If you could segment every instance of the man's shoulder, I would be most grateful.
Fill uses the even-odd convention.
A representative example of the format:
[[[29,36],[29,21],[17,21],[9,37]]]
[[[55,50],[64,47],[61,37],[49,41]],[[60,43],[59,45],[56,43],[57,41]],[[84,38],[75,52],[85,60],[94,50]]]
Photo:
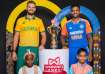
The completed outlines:
[[[25,20],[25,16],[18,18],[17,21],[21,21]]]
[[[69,23],[69,26],[72,21],[71,19],[67,21],[66,24],[67,26]]]
[[[38,17],[34,17],[36,18],[34,20],[40,21],[42,20]]]
[[[66,24],[72,22],[72,19],[71,19],[67,21]]]
[[[90,21],[86,20],[88,19],[80,18],[80,21],[86,22],[86,23]]]

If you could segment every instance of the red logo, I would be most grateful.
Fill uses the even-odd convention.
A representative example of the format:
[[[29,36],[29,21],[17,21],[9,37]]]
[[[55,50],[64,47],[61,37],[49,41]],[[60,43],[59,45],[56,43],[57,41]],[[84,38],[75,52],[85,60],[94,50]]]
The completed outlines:
[[[66,74],[66,72],[64,70],[64,65],[60,63],[60,57],[56,57],[55,59],[49,58],[48,60],[48,64],[45,64],[44,67],[44,74]]]

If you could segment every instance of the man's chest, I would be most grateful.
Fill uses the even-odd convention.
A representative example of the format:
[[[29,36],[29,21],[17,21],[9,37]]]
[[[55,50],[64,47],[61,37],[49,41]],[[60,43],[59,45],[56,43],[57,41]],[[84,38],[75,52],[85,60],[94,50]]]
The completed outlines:
[[[27,22],[23,22],[21,27],[21,31],[37,31],[39,27],[37,23],[38,22],[32,21],[25,21]]]
[[[67,26],[66,26],[68,31],[74,31],[81,30],[85,30],[86,28],[86,24],[84,23],[79,23],[75,24],[71,23],[68,23]]]
[[[67,30],[69,34],[69,35],[73,35],[82,34],[86,32],[86,25],[84,23],[80,23],[76,24],[68,23],[67,26]]]

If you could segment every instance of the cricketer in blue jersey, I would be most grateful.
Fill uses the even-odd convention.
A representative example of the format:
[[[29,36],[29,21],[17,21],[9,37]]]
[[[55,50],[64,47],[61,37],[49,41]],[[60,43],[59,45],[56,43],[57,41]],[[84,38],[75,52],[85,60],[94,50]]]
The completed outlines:
[[[77,59],[76,58],[77,52],[79,49],[80,48],[85,48],[87,51],[89,55],[89,61],[92,61],[92,35],[91,37],[92,30],[90,25],[88,21],[88,20],[81,18],[80,17],[80,7],[77,5],[75,5],[71,7],[71,12],[72,18],[66,22],[66,23],[63,27],[61,32],[62,38],[61,37],[63,48],[65,48],[65,43],[66,45],[65,40],[65,39],[68,34],[68,38],[69,42],[68,40],[69,54],[69,65],[70,67],[72,63],[73,64],[77,63]]]

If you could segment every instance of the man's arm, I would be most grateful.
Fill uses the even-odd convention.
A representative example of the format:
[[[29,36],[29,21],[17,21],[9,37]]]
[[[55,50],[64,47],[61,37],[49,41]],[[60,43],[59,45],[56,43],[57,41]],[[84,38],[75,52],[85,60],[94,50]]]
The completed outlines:
[[[91,33],[92,33],[92,29],[89,22],[86,20],[86,27],[87,39],[89,43],[89,50],[90,48],[89,55],[89,61],[92,61],[92,51],[93,41]]]
[[[46,34],[47,33],[43,32],[41,34],[41,44],[39,48],[40,50],[43,49],[44,49],[46,42]]]
[[[61,36],[61,40],[63,48],[67,48],[66,45],[66,41],[65,43],[66,36],[62,35]]]
[[[89,61],[92,61],[92,50],[93,42],[92,35],[91,34],[87,34],[87,39],[89,43]]]
[[[62,27],[61,34],[61,40],[63,48],[67,48],[65,40],[68,33],[67,30],[66,24]]]
[[[87,38],[89,43],[89,48],[92,52],[93,41],[92,36],[91,34],[87,34]]]
[[[41,45],[39,47],[40,50],[44,49],[46,42],[46,37],[45,28],[42,20],[37,21],[40,23],[39,26],[39,31],[41,34]]]
[[[13,40],[13,51],[17,51],[16,50],[19,40],[19,32],[15,32]]]
[[[18,44],[20,34],[21,28],[23,26],[20,25],[22,21],[21,22],[21,18],[17,20],[16,24],[15,31],[13,39],[13,46],[12,47],[13,51],[16,51],[16,48]]]
[[[13,40],[13,45],[12,50],[13,48],[12,57],[13,61],[16,61],[17,60],[16,49],[18,44],[19,38],[19,32],[15,32]]]

